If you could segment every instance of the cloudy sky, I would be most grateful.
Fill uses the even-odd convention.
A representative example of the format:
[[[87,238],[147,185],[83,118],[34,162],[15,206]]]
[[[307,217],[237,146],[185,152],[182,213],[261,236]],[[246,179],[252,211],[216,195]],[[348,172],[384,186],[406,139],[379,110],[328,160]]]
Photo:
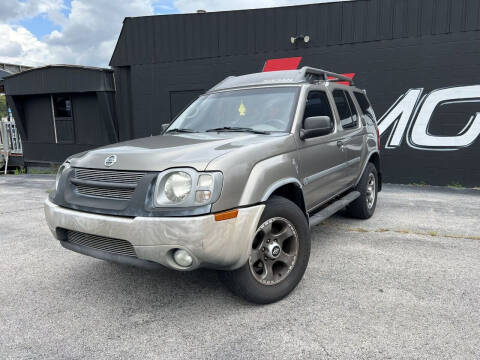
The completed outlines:
[[[301,4],[328,1],[300,0],[0,0],[0,62],[37,66],[48,64],[77,64],[97,66],[107,66],[115,45],[124,17],[128,17],[156,14],[165,14],[194,12],[198,9],[213,11],[265,7]]]

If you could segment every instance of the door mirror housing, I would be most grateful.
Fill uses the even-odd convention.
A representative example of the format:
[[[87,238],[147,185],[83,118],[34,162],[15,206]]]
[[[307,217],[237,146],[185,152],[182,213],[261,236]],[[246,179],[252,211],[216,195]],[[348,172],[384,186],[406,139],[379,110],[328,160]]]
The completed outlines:
[[[161,125],[161,130],[162,134],[166,131],[170,124],[171,123],[166,123]]]
[[[332,119],[328,116],[316,116],[314,117],[309,117],[304,120],[303,128],[300,131],[300,138],[303,140],[310,138],[330,134],[334,129],[334,124]]]

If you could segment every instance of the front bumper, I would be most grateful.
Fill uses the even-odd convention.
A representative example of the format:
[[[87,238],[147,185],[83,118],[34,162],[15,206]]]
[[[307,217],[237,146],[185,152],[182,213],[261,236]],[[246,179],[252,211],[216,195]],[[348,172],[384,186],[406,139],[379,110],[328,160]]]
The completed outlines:
[[[53,203],[47,199],[44,205],[45,214],[48,225],[55,238],[62,240],[58,237],[59,229],[70,230],[109,238],[126,240],[132,244],[138,259],[159,263],[170,268],[181,270],[191,270],[201,267],[207,267],[219,269],[231,270],[244,266],[250,254],[251,244],[261,215],[265,206],[259,205],[239,209],[238,216],[232,219],[217,222],[212,214],[202,216],[182,217],[141,217],[129,218],[88,213],[64,208]],[[194,260],[192,266],[186,269],[179,266],[173,261],[172,252],[176,249],[183,249],[189,252]],[[116,259],[121,262],[121,257]]]

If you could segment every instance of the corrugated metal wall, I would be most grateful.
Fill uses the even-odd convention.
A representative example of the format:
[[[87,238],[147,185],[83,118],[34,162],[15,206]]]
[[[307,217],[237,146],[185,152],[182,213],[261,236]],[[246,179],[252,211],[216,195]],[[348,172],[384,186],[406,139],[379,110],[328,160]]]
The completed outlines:
[[[126,18],[118,43],[111,60],[111,66],[125,66],[237,55],[282,51],[289,50],[293,52],[297,49],[290,42],[290,36],[309,34],[312,40],[310,47],[319,47],[394,39],[407,38],[476,30],[480,30],[480,2],[476,0],[357,0],[359,1],[319,4],[279,8],[195,14]]]

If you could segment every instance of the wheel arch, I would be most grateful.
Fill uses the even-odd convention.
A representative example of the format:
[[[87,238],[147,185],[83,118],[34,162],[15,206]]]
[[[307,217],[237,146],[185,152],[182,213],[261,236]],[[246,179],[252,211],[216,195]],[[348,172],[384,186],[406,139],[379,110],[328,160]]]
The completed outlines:
[[[370,156],[368,162],[366,163],[373,163],[375,166],[377,170],[378,182],[378,191],[381,191],[382,187],[382,176],[381,165],[380,156],[378,152],[373,152]]]
[[[378,182],[378,191],[381,191],[382,187],[382,176],[381,165],[380,156],[378,151],[374,151],[369,154],[368,159],[363,166],[362,170],[357,180],[354,185],[356,187],[361,178],[368,164],[371,163],[375,166],[377,170]]]
[[[285,198],[295,203],[302,211],[308,219],[308,215],[306,209],[303,191],[303,187],[299,180],[295,178],[286,178],[288,179],[283,179],[276,182],[269,187],[262,198],[262,202],[267,201],[270,197],[275,196],[280,196]]]

